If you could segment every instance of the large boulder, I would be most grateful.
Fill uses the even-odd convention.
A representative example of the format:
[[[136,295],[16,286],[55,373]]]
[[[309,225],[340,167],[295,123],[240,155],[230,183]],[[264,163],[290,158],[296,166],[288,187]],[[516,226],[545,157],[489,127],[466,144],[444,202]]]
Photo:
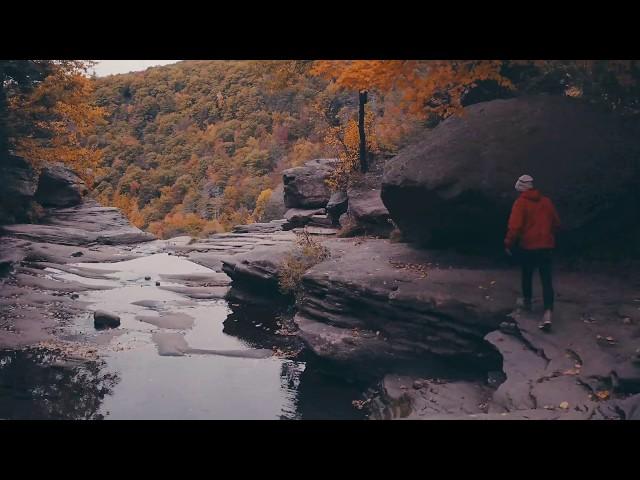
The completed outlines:
[[[290,242],[284,242],[276,245],[262,246],[257,247],[248,252],[227,257],[222,260],[222,271],[231,278],[236,289],[244,290],[252,293],[272,297],[277,296],[279,289],[279,272],[281,264],[290,253],[293,247],[293,238]]]
[[[80,204],[83,196],[87,194],[88,190],[84,182],[72,171],[60,163],[49,164],[44,166],[41,172],[35,197],[36,201],[44,206],[51,207],[68,207]]]
[[[466,246],[500,248],[511,206],[518,195],[514,188],[515,179],[525,173],[533,176],[536,185],[556,203],[563,225],[560,247],[584,247],[587,243],[604,244],[634,224],[639,216],[638,181],[640,143],[633,127],[614,115],[600,110],[576,99],[539,95],[480,103],[468,107],[462,117],[450,117],[425,135],[424,140],[407,147],[385,165],[382,188],[382,199],[393,219],[407,237],[434,246]]]
[[[357,229],[365,234],[383,236],[388,236],[392,229],[389,213],[380,196],[380,189],[350,189],[348,193],[348,208],[347,213],[351,220],[357,225]]]
[[[287,208],[312,208],[325,207],[331,195],[331,191],[326,183],[327,179],[335,167],[338,159],[316,159],[308,162],[301,166],[288,169],[283,172],[284,194],[284,203]]]

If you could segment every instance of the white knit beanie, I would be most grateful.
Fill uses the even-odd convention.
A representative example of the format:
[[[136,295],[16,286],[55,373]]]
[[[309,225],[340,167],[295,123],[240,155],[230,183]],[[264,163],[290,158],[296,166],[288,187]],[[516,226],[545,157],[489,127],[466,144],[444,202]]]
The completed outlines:
[[[533,188],[533,178],[530,176],[526,174],[519,177],[515,185],[515,189],[520,192],[523,192],[529,190]]]

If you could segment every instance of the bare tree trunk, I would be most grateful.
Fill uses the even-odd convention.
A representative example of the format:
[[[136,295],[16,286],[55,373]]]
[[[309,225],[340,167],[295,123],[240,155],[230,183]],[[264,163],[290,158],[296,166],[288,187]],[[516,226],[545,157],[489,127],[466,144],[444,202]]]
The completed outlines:
[[[367,91],[360,91],[359,94],[359,138],[360,142],[359,155],[361,171],[365,174],[368,170],[367,153],[365,131],[365,105],[368,99]]]

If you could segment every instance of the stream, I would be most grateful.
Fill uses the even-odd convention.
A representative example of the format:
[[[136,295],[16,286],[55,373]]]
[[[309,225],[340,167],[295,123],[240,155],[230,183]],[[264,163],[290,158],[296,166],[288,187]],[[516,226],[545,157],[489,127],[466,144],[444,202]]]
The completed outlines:
[[[216,289],[223,290],[227,287],[209,286],[206,294],[185,294],[189,279],[221,276],[217,272],[175,255],[157,253],[131,260],[114,263],[79,263],[67,266],[76,273],[48,268],[42,273],[53,280],[75,281],[98,288],[79,293],[76,301],[87,303],[86,313],[67,322],[57,336],[65,347],[58,355],[55,349],[35,348],[0,352],[0,418],[9,419],[362,419],[366,415],[351,404],[362,397],[366,387],[348,383],[330,374],[304,351],[295,336],[282,334],[282,312],[277,309],[259,308],[229,303],[221,297],[214,298]],[[92,321],[94,310],[104,310],[120,316],[121,325],[116,329],[96,330]]]

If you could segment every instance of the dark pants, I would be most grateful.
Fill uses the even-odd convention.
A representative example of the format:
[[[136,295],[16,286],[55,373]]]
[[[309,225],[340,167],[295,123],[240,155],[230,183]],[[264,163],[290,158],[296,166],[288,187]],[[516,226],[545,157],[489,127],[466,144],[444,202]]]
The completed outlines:
[[[538,250],[521,250],[522,276],[522,291],[525,302],[531,302],[532,296],[532,285],[533,275],[536,268],[539,270],[542,285],[544,304],[544,310],[553,310],[554,298],[554,293],[552,281],[552,249],[540,249]]]

